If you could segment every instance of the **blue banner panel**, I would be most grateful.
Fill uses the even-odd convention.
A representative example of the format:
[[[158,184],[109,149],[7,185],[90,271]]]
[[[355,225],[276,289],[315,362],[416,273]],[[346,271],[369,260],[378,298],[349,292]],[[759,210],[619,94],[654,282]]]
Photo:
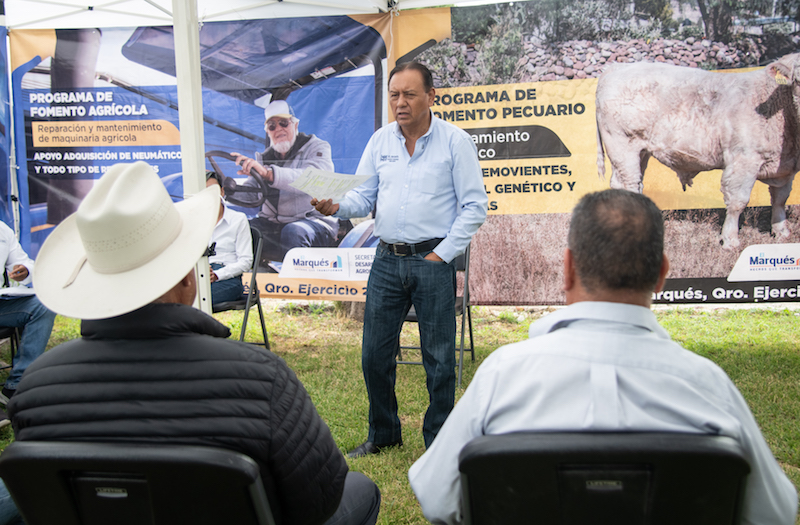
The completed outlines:
[[[45,31],[15,31],[12,40],[19,62],[13,65],[13,97],[17,120],[17,142],[22,212],[21,237],[25,249],[34,257],[51,230],[74,211],[93,184],[113,163],[146,161],[159,175],[175,200],[183,198],[182,167],[172,27],[142,27]],[[376,31],[345,16],[280,20],[257,20],[204,24],[201,30],[204,128],[208,169],[216,169],[241,184],[248,178],[229,158],[234,151],[255,159],[270,146],[264,123],[264,108],[273,100],[287,100],[299,122],[299,132],[316,136],[330,145],[333,170],[354,173],[362,150],[375,128],[376,89],[374,72],[386,55],[382,40]],[[238,208],[254,218],[261,206]]]
[[[12,194],[11,178],[13,175],[10,170],[9,158],[11,151],[11,104],[8,87],[9,83],[7,74],[8,68],[7,27],[0,26],[0,66],[2,70],[0,74],[0,194],[2,198],[0,209],[0,219],[14,229],[13,209],[15,204],[16,196]]]

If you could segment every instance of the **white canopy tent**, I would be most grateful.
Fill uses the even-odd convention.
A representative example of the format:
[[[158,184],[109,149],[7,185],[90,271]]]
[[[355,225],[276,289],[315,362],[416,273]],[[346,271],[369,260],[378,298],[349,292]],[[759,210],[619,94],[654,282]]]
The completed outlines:
[[[6,26],[11,29],[110,27],[148,25],[169,25],[179,21],[179,9],[174,6],[172,0],[99,0],[92,2],[85,0],[5,0]],[[196,0],[197,18],[201,22],[266,18],[366,14],[374,14],[428,7],[480,5],[505,2],[509,0],[227,0],[223,3],[216,0]]]
[[[179,115],[181,134],[182,167],[184,190],[187,195],[193,195],[205,187],[204,173],[205,169],[199,31],[201,24],[205,22],[254,19],[392,13],[399,16],[402,10],[446,6],[468,6],[501,3],[508,0],[229,0],[223,2],[216,0],[97,0],[91,3],[84,0],[5,0],[5,25],[11,31],[19,29],[61,29],[172,25],[175,38]],[[200,308],[210,313],[211,307],[207,260],[203,258],[197,265]]]

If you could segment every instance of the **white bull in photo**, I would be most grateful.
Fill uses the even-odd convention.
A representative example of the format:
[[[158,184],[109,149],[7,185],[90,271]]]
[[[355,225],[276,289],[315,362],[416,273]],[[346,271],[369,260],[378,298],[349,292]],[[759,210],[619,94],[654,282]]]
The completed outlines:
[[[738,247],[738,221],[749,200],[752,189],[757,180],[769,185],[772,210],[772,232],[778,239],[785,239],[790,233],[786,223],[785,204],[791,192],[793,178],[800,167],[800,137],[798,133],[798,114],[800,109],[800,53],[785,56],[763,69],[745,73],[717,73],[692,68],[653,63],[613,64],[599,78],[596,94],[596,106],[599,177],[605,178],[604,146],[612,166],[611,186],[642,193],[644,173],[649,159],[653,157],[676,172],[685,190],[700,171],[722,169],[721,188],[727,210],[722,230],[723,247],[730,248]]]

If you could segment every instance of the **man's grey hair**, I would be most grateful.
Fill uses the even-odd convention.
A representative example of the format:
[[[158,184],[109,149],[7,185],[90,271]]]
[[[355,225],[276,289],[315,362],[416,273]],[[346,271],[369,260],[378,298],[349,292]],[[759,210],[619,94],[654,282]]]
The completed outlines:
[[[589,291],[610,290],[653,291],[658,281],[663,260],[664,242],[664,224],[661,212],[652,200],[644,195],[623,190],[612,189],[584,195],[573,210],[568,239],[568,246],[572,253],[577,274],[582,284]]]

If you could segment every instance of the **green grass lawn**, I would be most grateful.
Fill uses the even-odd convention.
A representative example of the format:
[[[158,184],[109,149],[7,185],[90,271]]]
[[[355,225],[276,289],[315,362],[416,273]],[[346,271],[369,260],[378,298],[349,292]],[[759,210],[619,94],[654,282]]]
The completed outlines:
[[[658,319],[675,340],[687,348],[716,362],[727,372],[747,400],[774,454],[796,487],[800,487],[800,312],[746,309],[713,311],[683,308],[678,310],[657,310]],[[344,316],[332,303],[312,303],[308,306],[282,302],[279,308],[267,307],[267,327],[273,351],[285,359],[304,384],[343,452],[361,443],[367,435],[367,404],[360,364],[361,324]],[[373,457],[348,460],[352,469],[365,473],[379,485],[383,498],[379,524],[426,524],[408,483],[406,470],[425,451],[421,433],[422,419],[427,406],[424,371],[421,366],[399,365],[397,377],[397,394],[404,431],[404,446]],[[475,362],[465,361],[463,386],[456,394],[459,398],[481,361],[501,345],[525,339],[530,322],[547,312],[541,309],[473,307],[476,350]],[[79,336],[78,321],[59,317],[50,342],[51,346]],[[242,312],[228,312],[214,315],[238,334],[241,325]],[[416,324],[404,328],[403,341],[408,344],[417,342]],[[247,340],[256,341],[260,335],[257,319],[250,318]],[[13,440],[13,432],[7,427],[0,431],[0,448]],[[412,350],[405,357],[415,357]]]

